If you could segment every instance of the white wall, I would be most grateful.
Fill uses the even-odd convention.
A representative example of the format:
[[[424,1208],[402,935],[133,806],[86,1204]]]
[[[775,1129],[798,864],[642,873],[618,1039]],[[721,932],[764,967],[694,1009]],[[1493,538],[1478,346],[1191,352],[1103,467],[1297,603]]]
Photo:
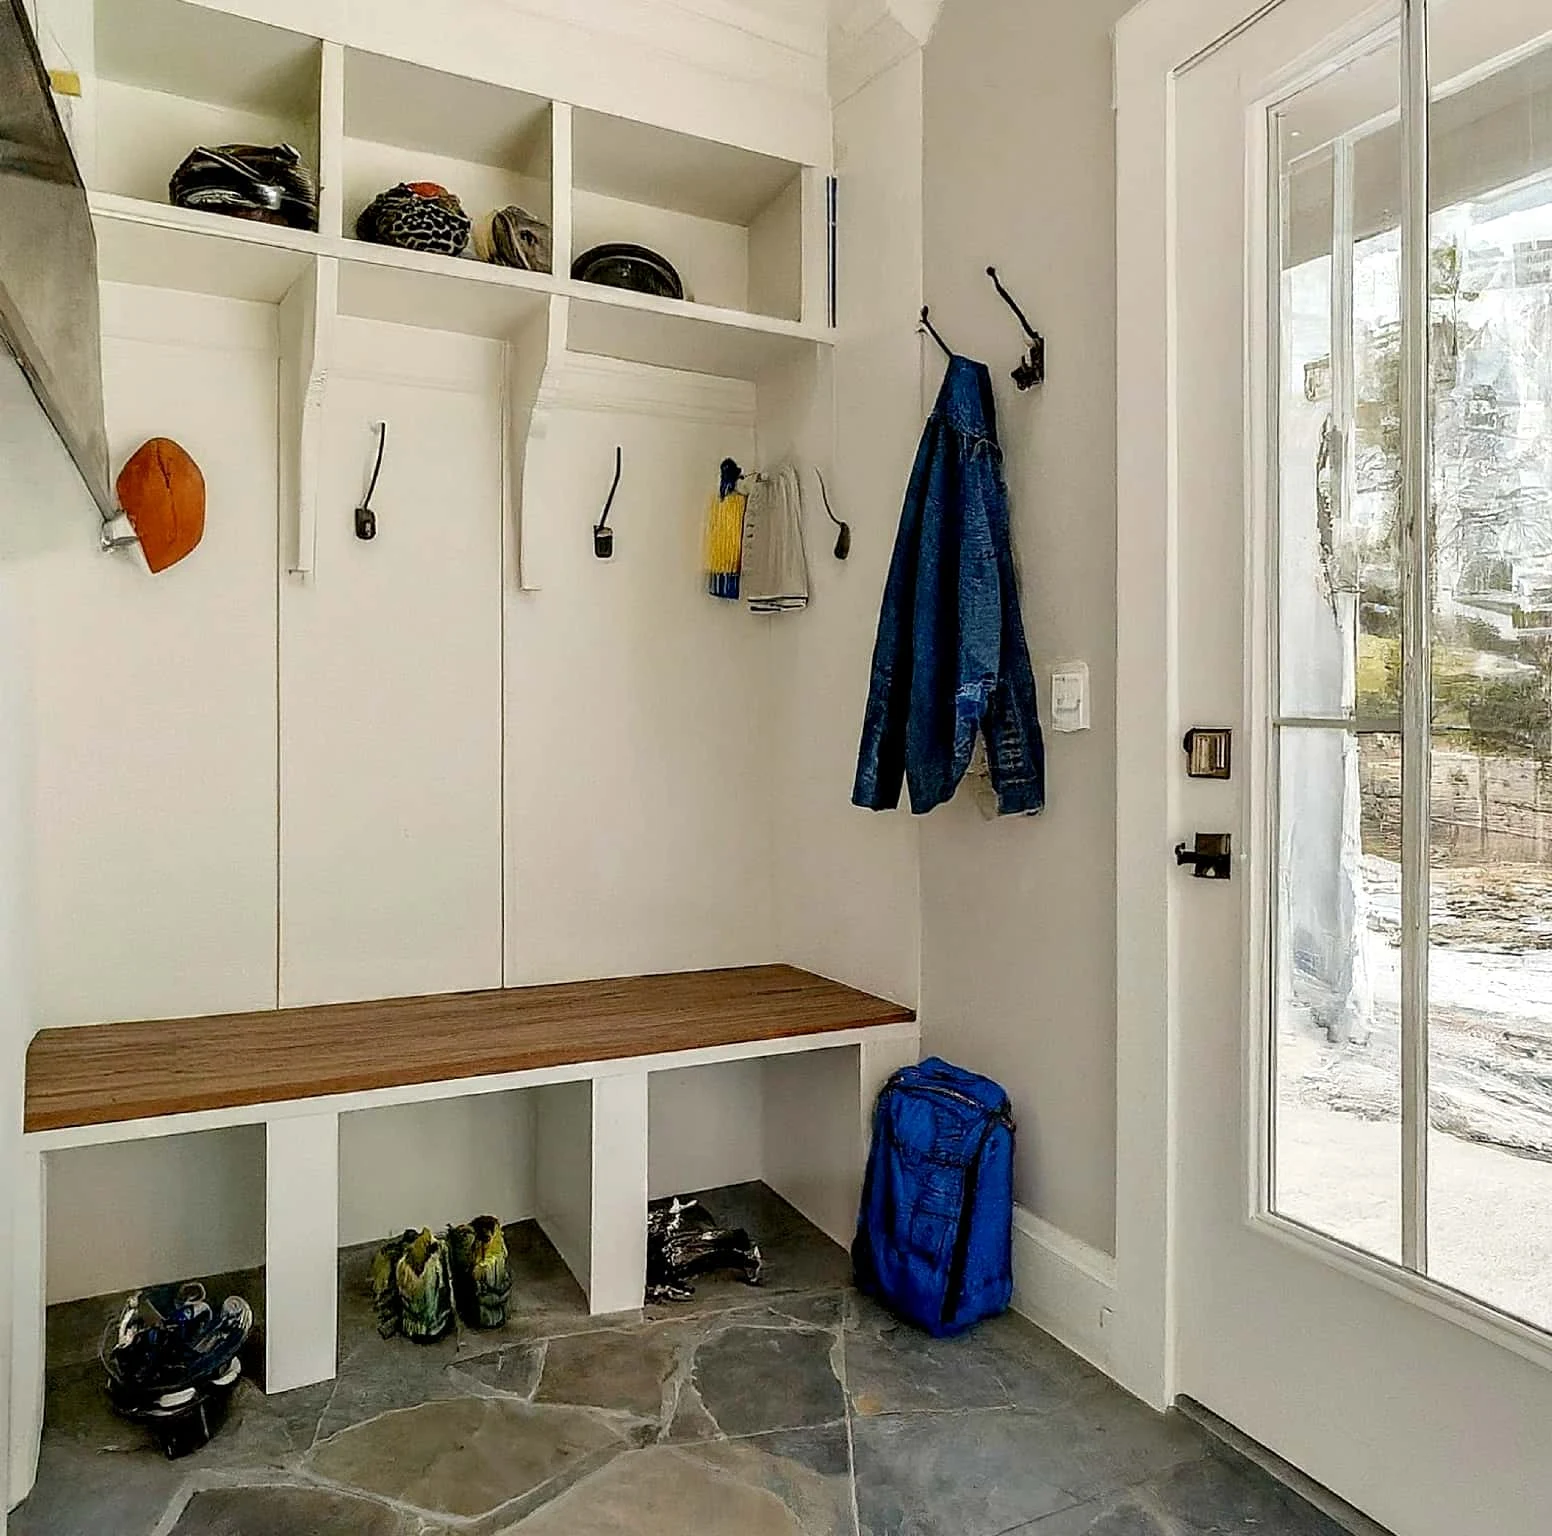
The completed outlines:
[[[700,575],[702,528],[724,456],[753,466],[752,400],[736,386],[726,409],[689,382],[657,370],[579,370],[592,381],[569,389],[569,403],[546,408],[528,455],[524,514],[543,585],[538,592],[509,592],[507,608],[507,985],[759,963],[772,957],[771,784],[765,685],[769,622],[706,595]],[[591,535],[612,482],[616,446],[623,450],[622,478],[609,521],[616,534],[613,560],[596,560]],[[632,375],[637,396],[657,390],[661,410],[610,403]]]
[[[764,1083],[760,1059],[713,1066],[654,1073],[649,1076],[649,1197],[655,1199],[764,1178]]]
[[[801,616],[777,619],[773,661],[779,813],[776,844],[781,954],[799,965],[914,1005],[919,979],[917,830],[907,815],[867,813],[850,805],[880,602],[920,425],[918,349],[913,326],[921,303],[921,73],[919,52],[898,64],[836,107],[836,170],[841,182],[839,281],[840,334],[834,364],[834,421],[809,425],[811,436],[833,429],[834,457],[828,481],[836,513],[853,527],[853,553],[845,564],[833,559],[835,536],[811,476],[805,484],[813,606]]]
[[[9,1473],[9,1394],[13,1272],[10,1264],[13,1178],[22,1114],[23,1062],[33,1026],[31,913],[34,901],[31,852],[25,826],[30,789],[31,702],[26,684],[27,632],[22,617],[22,585],[30,560],[75,533],[93,537],[99,515],[18,368],[7,353],[0,357],[0,1257],[0,1445],[0,1531],[10,1500],[4,1485]]]
[[[1094,687],[1093,731],[1079,736],[1048,736],[1049,808],[1037,820],[987,824],[964,797],[926,820],[922,830],[923,1000],[927,1046],[1004,1081],[1020,1116],[1017,1198],[1039,1217],[1094,1248],[1113,1252],[1115,1212],[1114,790],[1115,550],[1114,170],[1110,30],[1128,0],[951,0],[925,53],[925,273],[934,320],[956,347],[993,365],[1027,620],[1044,710],[1053,663],[1088,660]],[[1019,395],[1008,378],[1022,344],[1018,327],[984,273],[994,263],[1049,343],[1050,380],[1040,393]]]

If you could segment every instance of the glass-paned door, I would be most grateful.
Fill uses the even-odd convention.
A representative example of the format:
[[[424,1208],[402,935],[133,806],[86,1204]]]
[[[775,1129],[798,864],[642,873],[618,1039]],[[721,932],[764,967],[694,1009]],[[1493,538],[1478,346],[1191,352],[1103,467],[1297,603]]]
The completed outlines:
[[[1435,0],[1409,40],[1399,26],[1375,37],[1345,69],[1282,102],[1273,115],[1276,282],[1280,334],[1275,382],[1276,850],[1268,1207],[1277,1216],[1386,1261],[1537,1330],[1552,1331],[1552,16],[1544,6]],[[1396,91],[1411,79],[1416,110],[1405,130]],[[1426,168],[1427,204],[1404,194]]]

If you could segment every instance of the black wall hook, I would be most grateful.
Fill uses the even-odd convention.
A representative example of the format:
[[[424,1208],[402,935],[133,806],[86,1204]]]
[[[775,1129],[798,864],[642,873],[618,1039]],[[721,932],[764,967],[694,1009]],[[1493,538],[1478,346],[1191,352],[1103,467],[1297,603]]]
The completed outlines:
[[[821,471],[816,467],[815,472],[821,491],[826,513],[838,529],[837,539],[834,551],[835,558],[839,561],[847,560],[852,550],[852,532],[848,523],[836,516],[830,501],[827,486]]]
[[[1046,343],[1044,337],[1033,328],[1021,307],[1002,282],[995,267],[990,265],[986,270],[1000,296],[1014,312],[1021,324],[1030,342],[1029,354],[1014,371],[1012,376],[1019,390],[1025,391],[1043,384],[1046,380]]]
[[[608,527],[608,520],[621,481],[623,468],[623,449],[617,445],[614,478],[600,520],[593,528],[595,557],[602,560],[610,559],[614,551],[614,531]]]
[[[955,354],[932,323],[930,319],[930,306],[923,305],[920,315],[920,326],[937,344],[948,358],[952,359]]]
[[[371,506],[371,501],[376,489],[382,468],[386,443],[387,423],[380,421],[377,425],[378,441],[375,463],[368,488],[362,501],[355,511],[355,531],[357,538],[363,541],[371,541],[377,537],[377,517]]]

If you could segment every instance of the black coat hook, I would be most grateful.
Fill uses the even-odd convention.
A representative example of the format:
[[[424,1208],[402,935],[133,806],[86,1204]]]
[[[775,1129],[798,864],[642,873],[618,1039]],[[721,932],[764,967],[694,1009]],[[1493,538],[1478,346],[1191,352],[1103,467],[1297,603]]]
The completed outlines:
[[[378,442],[375,463],[368,488],[362,501],[355,511],[355,532],[358,539],[371,542],[378,535],[376,515],[371,506],[371,501],[376,489],[382,468],[386,444],[387,422],[381,422],[377,424]]]
[[[839,530],[834,552],[835,558],[839,561],[846,561],[851,553],[852,543],[852,532],[850,526],[836,515],[831,504],[826,483],[821,471],[816,467],[815,472],[821,491],[826,513]]]
[[[986,272],[993,282],[998,293],[1017,316],[1030,342],[1029,354],[1014,371],[1012,376],[1018,388],[1023,391],[1042,385],[1046,379],[1046,343],[1044,337],[1033,328],[1021,307],[1002,282],[995,267],[989,265]]]
[[[920,325],[932,338],[948,358],[952,359],[955,354],[932,323],[930,319],[930,306],[923,306],[920,316]]]
[[[602,560],[610,559],[614,551],[614,531],[608,527],[608,520],[621,480],[623,468],[623,449],[617,445],[614,478],[600,520],[593,528],[595,556]]]

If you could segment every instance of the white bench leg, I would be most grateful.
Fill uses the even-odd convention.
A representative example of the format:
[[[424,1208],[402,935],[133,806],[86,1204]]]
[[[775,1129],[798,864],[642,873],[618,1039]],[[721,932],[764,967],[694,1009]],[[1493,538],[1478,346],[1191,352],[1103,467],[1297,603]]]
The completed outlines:
[[[536,1203],[539,1223],[583,1289],[593,1315],[639,1309],[644,1302],[647,1183],[647,1080],[645,1071],[581,1082],[557,1084],[536,1089]]]
[[[266,1392],[277,1393],[333,1379],[336,1373],[339,1209],[339,1115],[332,1113],[271,1120],[266,1125]]]
[[[4,1500],[0,1500],[0,1534],[5,1530],[5,1508],[17,1505],[31,1492],[36,1476],[43,1422],[46,1321],[46,1160],[43,1154],[24,1145],[19,1155],[12,1216],[12,1251],[13,1259],[9,1396],[8,1471]]]
[[[596,1079],[593,1085],[593,1130],[592,1224],[590,1310],[595,1314],[638,1310],[644,1303],[647,1248],[648,1156],[648,1095],[646,1071]]]

